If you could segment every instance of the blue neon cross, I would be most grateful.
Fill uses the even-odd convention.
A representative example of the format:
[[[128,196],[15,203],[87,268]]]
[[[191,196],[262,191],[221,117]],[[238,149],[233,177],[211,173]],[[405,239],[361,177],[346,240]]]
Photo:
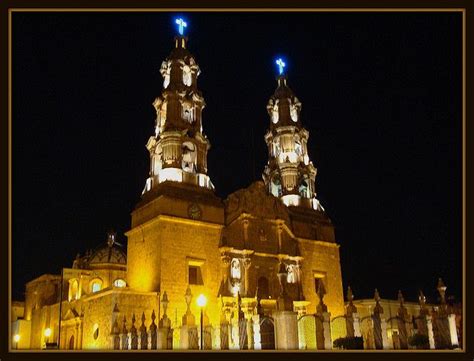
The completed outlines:
[[[279,70],[279,71],[280,76],[283,72],[284,68],[286,65],[282,60],[280,57],[276,62],[277,66],[278,64]]]
[[[179,25],[179,26],[178,30],[180,35],[183,35],[184,31],[184,28],[187,27],[187,23],[183,21],[185,20],[182,19],[180,18],[175,20],[175,23]]]

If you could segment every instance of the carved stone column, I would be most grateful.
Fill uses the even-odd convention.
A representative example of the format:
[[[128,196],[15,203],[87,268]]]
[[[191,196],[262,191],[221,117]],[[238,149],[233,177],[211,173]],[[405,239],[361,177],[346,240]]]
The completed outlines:
[[[277,227],[277,231],[278,247],[278,251],[279,255],[281,253],[282,245],[282,239],[283,225],[283,221],[279,220],[276,227]]]
[[[248,232],[249,220],[245,219],[242,222],[243,226],[243,230],[244,244],[244,249],[248,248],[247,247],[248,241]]]
[[[230,258],[226,253],[222,253],[221,256],[221,263],[223,278],[223,284],[224,288],[223,293],[224,291],[224,296],[228,296],[227,292],[229,292],[228,288],[229,282],[228,282],[230,271],[230,263],[231,259]]]
[[[294,266],[298,290],[298,300],[301,301],[305,300],[302,288],[301,260],[297,260],[295,265]]]
[[[248,297],[249,295],[249,272],[251,265],[251,259],[248,257],[246,257],[242,259],[242,263],[244,268],[244,295]]]

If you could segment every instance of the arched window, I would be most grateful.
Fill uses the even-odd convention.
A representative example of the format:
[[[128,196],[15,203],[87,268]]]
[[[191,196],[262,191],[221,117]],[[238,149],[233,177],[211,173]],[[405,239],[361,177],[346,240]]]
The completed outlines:
[[[277,105],[275,105],[272,110],[272,121],[275,125],[278,122],[279,118],[279,109]]]
[[[93,293],[95,293],[101,290],[102,286],[102,280],[98,278],[94,279],[90,282],[90,291]]]
[[[126,287],[126,283],[124,279],[117,279],[113,282],[113,286],[116,287],[117,287],[121,288]]]
[[[302,149],[301,142],[298,140],[296,140],[295,143],[295,152],[298,156],[302,154]]]
[[[291,119],[295,122],[297,122],[298,118],[298,114],[296,106],[292,105],[290,109],[290,113]]]
[[[267,278],[263,276],[259,278],[257,283],[258,287],[258,291],[257,295],[258,299],[266,299],[270,298],[269,282]]]

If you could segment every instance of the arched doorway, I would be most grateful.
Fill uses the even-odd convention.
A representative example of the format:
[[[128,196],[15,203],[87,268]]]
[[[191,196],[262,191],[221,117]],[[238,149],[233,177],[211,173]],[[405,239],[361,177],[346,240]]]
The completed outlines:
[[[263,317],[260,322],[261,345],[261,349],[275,349],[275,339],[274,322],[272,318],[268,317]]]
[[[69,340],[69,342],[68,349],[73,350],[74,350],[74,335],[72,335]]]

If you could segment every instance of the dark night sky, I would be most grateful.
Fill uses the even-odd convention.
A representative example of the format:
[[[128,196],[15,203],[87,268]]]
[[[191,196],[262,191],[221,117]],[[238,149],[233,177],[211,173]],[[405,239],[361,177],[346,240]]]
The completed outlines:
[[[205,97],[204,130],[212,144],[208,159],[210,176],[222,198],[260,178],[267,156],[263,135],[270,121],[265,106],[276,85],[275,55],[284,55],[288,65],[289,84],[302,102],[302,122],[310,132],[309,155],[318,169],[317,183],[318,197],[335,225],[341,256],[344,289],[350,284],[357,298],[372,297],[375,286],[384,298],[395,298],[399,288],[412,301],[421,287],[431,302],[436,302],[436,278],[442,276],[450,294],[461,295],[461,13],[188,13],[189,47],[203,71],[198,83]],[[22,300],[25,282],[44,273],[59,273],[61,266],[71,267],[75,254],[104,242],[108,228],[116,228],[121,242],[127,242],[124,233],[130,226],[130,213],[139,199],[148,171],[149,157],[145,145],[154,128],[155,111],[151,103],[163,90],[159,66],[171,49],[175,32],[172,13],[13,13],[13,297]]]

